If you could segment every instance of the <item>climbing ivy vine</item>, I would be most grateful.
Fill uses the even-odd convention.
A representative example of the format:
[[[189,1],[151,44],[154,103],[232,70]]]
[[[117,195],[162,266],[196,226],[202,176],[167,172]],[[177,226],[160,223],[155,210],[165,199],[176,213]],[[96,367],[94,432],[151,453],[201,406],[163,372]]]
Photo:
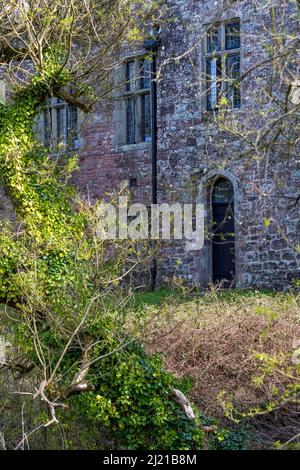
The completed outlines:
[[[35,79],[24,89],[13,91],[11,102],[0,107],[0,169],[2,182],[12,197],[18,218],[16,226],[2,224],[0,235],[0,298],[14,307],[4,322],[9,331],[11,343],[22,353],[23,369],[31,370],[37,385],[38,392],[50,415],[47,425],[66,420],[65,401],[88,419],[106,426],[121,445],[130,448],[183,449],[202,448],[203,436],[200,420],[190,421],[169,397],[171,387],[179,386],[174,377],[165,372],[159,359],[147,356],[135,338],[128,337],[124,328],[124,300],[129,294],[119,287],[126,260],[126,250],[123,245],[110,247],[114,254],[113,258],[108,256],[103,242],[94,237],[94,211],[82,204],[69,180],[77,164],[76,157],[71,157],[59,162],[35,139],[34,122],[50,91],[54,92],[68,83],[68,73],[58,74],[55,61],[49,61],[49,73]],[[80,385],[85,393],[77,393]],[[12,368],[16,365],[12,354]]]

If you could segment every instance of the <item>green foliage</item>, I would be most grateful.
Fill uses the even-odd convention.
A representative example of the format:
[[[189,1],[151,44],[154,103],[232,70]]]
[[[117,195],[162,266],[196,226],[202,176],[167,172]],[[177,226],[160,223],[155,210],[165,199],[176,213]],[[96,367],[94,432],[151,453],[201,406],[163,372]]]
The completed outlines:
[[[236,427],[232,429],[228,429],[223,427],[218,420],[210,418],[205,415],[201,413],[201,420],[204,426],[214,426],[216,429],[208,434],[208,442],[209,448],[216,450],[229,450],[233,451],[238,450],[247,450],[249,443],[253,437],[250,432],[246,427],[242,426]]]
[[[228,450],[232,451],[249,450],[248,445],[251,438],[251,434],[246,430],[241,427],[234,431],[227,429],[223,429],[225,428],[220,429],[211,437],[209,441],[210,447],[216,450]]]
[[[94,393],[85,394],[76,399],[80,407],[90,418],[110,428],[120,445],[129,449],[187,449],[201,449],[203,442],[203,432],[200,420],[198,415],[195,422],[188,419],[175,403],[170,400],[170,391],[173,386],[183,386],[177,383],[172,375],[164,371],[160,358],[147,356],[138,344],[132,344],[124,350],[108,357],[101,364],[101,368],[94,376],[100,376]]]
[[[281,353],[274,355],[263,353],[256,353],[254,356],[258,363],[258,369],[257,373],[252,380],[254,385],[258,388],[262,387],[267,378],[273,377],[280,380],[280,387],[274,386],[271,391],[271,397],[260,405],[249,407],[244,411],[236,408],[233,403],[231,397],[226,395],[225,390],[219,394],[218,399],[225,413],[225,416],[237,424],[240,424],[243,420],[271,414],[278,411],[283,408],[287,409],[290,408],[292,416],[293,409],[298,407],[300,394],[300,366],[299,355],[300,351],[297,347],[292,355]],[[278,442],[274,443],[274,447],[281,448],[296,444],[294,441],[298,440],[299,436],[298,434],[288,439],[288,442]]]
[[[66,76],[56,75],[57,67],[54,59],[49,64],[49,77],[36,77],[28,88],[14,93],[14,99],[11,105],[1,105],[0,112],[0,169],[3,181],[13,198],[18,215],[24,227],[23,236],[21,240],[10,237],[8,228],[0,233],[0,292],[1,297],[10,300],[16,300],[19,296],[19,280],[22,285],[22,275],[20,275],[20,264],[29,277],[37,272],[44,281],[45,293],[48,294],[60,284],[65,275],[72,276],[70,269],[75,253],[79,260],[87,254],[80,253],[75,248],[77,242],[83,238],[86,220],[83,211],[74,211],[74,189],[67,184],[75,165],[73,157],[66,165],[60,165],[35,141],[33,133],[35,115],[46,98],[50,85],[56,83],[63,87],[66,81]],[[32,260],[32,251],[37,254],[36,259]],[[81,243],[82,250],[87,250]],[[19,268],[17,273],[16,267],[18,263]]]
[[[67,71],[60,68],[60,49],[53,49],[48,54],[43,76],[36,77],[28,88],[14,93],[12,104],[0,107],[0,169],[3,181],[12,196],[22,229],[16,236],[9,224],[0,230],[0,297],[16,306],[9,318],[10,340],[14,346],[18,346],[38,371],[42,369],[47,379],[47,394],[54,400],[62,396],[80,369],[84,344],[92,364],[87,377],[94,390],[71,399],[91,421],[106,426],[126,448],[177,449],[201,448],[203,437],[199,418],[192,423],[170,399],[169,393],[176,380],[165,372],[159,359],[148,356],[124,334],[123,299],[116,294],[120,273],[124,269],[125,253],[122,247],[120,259],[115,252],[114,263],[107,259],[103,242],[95,239],[92,213],[80,205],[73,188],[68,184],[72,171],[76,165],[74,158],[62,164],[54,159],[33,137],[34,120],[50,89],[62,87],[70,80]]]

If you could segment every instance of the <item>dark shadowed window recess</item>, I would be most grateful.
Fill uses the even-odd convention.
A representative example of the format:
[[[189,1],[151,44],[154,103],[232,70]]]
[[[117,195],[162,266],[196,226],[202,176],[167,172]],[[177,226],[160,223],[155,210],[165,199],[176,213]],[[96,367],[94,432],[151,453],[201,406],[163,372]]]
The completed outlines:
[[[74,149],[78,148],[79,144],[78,137],[79,123],[78,114],[78,110],[76,107],[72,106],[68,106],[66,109],[67,127],[67,143],[68,147]]]
[[[142,100],[142,114],[141,119],[142,117],[141,128],[141,136],[143,141],[151,141],[151,110],[150,95],[148,92],[147,94],[143,94],[141,98]]]
[[[219,178],[216,182],[213,188],[213,195],[212,197],[213,203],[220,203],[229,204],[233,203],[234,196],[234,192],[232,184],[228,179],[223,178]]]
[[[135,70],[135,65],[136,67],[135,61],[130,61],[126,63],[126,91],[130,92],[135,90],[135,79],[136,75]]]
[[[79,146],[79,123],[78,110],[75,106],[70,106],[61,99],[55,98],[50,98],[46,108],[39,118],[38,126],[40,131],[39,132],[44,145],[54,151],[61,147],[67,150],[76,150]]]
[[[208,111],[216,110],[221,106],[225,106],[233,108],[238,108],[241,104],[240,77],[240,21],[236,19],[231,21],[216,24],[207,27],[205,50],[206,89],[206,106]]]
[[[44,111],[43,115],[42,124],[42,136],[43,142],[46,147],[50,147],[52,138],[52,117],[51,110],[49,107]]]
[[[122,97],[126,105],[126,114],[124,122],[126,126],[125,139],[125,144],[134,144],[151,141],[151,106],[150,93],[151,83],[150,60],[144,57],[136,57],[136,58],[129,60],[125,63],[125,84],[123,97]]]
[[[127,143],[132,144],[136,142],[135,121],[135,97],[133,96],[128,98],[127,103],[126,117],[127,125]]]
[[[129,187],[131,188],[133,188],[137,187],[137,178],[133,177],[129,179]]]

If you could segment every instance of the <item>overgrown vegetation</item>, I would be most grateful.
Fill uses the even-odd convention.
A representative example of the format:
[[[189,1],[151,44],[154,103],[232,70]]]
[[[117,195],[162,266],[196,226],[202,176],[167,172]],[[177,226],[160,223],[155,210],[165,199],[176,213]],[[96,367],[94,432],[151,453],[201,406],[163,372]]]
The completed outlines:
[[[46,2],[12,2],[3,6],[0,42],[3,47],[1,53],[7,64],[8,79],[12,77],[12,65],[22,64],[22,60],[29,57],[33,68],[24,69],[25,78],[17,74],[9,103],[0,106],[0,167],[2,181],[13,199],[18,217],[18,226],[3,225],[0,234],[0,293],[5,306],[0,323],[12,348],[3,367],[7,374],[16,374],[24,380],[11,381],[17,388],[13,393],[24,393],[40,404],[39,422],[33,430],[25,431],[25,417],[22,413],[21,436],[8,435],[3,423],[1,431],[2,446],[18,448],[31,445],[31,436],[40,430],[62,423],[70,417],[68,407],[78,408],[83,419],[107,427],[120,445],[130,448],[202,448],[203,433],[199,417],[191,422],[171,399],[170,394],[176,382],[163,368],[159,360],[146,355],[133,334],[129,336],[124,329],[124,308],[130,296],[130,286],[123,288],[123,279],[140,261],[134,246],[123,242],[108,246],[96,236],[96,208],[87,207],[77,196],[68,181],[76,165],[76,158],[56,159],[37,142],[33,132],[35,119],[48,97],[58,96],[86,111],[90,109],[83,101],[89,99],[88,77],[99,77],[99,58],[105,53],[117,63],[117,58],[113,53],[123,40],[141,40],[145,19],[153,16],[146,3],[138,6],[131,2],[115,2],[117,10],[113,12],[111,2],[102,4],[58,1],[50,7]],[[3,402],[3,417],[12,401],[8,399]],[[114,40],[110,48],[102,44],[103,39]],[[76,89],[71,96],[67,91],[73,85]],[[44,32],[41,37],[35,33],[40,29]]]
[[[16,226],[4,222],[0,232],[0,288],[2,333],[11,346],[1,370],[1,426],[0,443],[3,448],[106,448],[155,449],[245,448],[249,436],[247,429],[226,430],[194,409],[195,419],[191,421],[171,398],[171,389],[178,388],[188,394],[191,383],[185,376],[193,378],[192,397],[201,410],[221,418],[221,408],[214,408],[217,396],[224,412],[236,421],[259,415],[269,416],[289,406],[289,431],[279,439],[292,445],[299,440],[294,429],[293,406],[298,405],[299,385],[299,365],[290,362],[294,353],[291,339],[299,334],[298,304],[296,297],[253,294],[230,294],[226,296],[213,293],[191,297],[182,291],[163,300],[165,292],[152,296],[152,306],[146,306],[144,297],[135,308],[131,285],[123,286],[126,275],[151,256],[150,252],[121,241],[109,246],[96,238],[96,208],[89,207],[79,198],[69,182],[76,165],[76,157],[64,156],[56,159],[36,141],[33,131],[35,118],[48,97],[61,98],[87,112],[99,97],[92,85],[101,82],[100,96],[108,96],[113,90],[111,76],[120,62],[118,51],[125,40],[135,46],[143,37],[144,27],[157,20],[157,5],[149,9],[149,2],[117,1],[100,3],[63,0],[26,2],[14,0],[0,3],[0,54],[11,93],[9,102],[0,106],[0,162],[1,180],[13,199],[18,219]],[[213,427],[211,437],[204,437],[203,423]],[[280,438],[269,433],[268,438],[272,443]],[[164,364],[156,354],[163,353]],[[15,407],[20,414],[11,416]]]
[[[148,352],[162,354],[166,368],[171,371],[179,378],[190,377],[193,382],[191,396],[198,407],[210,416],[214,416],[226,425],[248,430],[250,443],[254,448],[276,446],[291,447],[299,445],[299,436],[298,413],[300,377],[299,360],[300,314],[299,295],[294,293],[278,293],[253,291],[247,292],[240,291],[224,292],[213,291],[201,294],[183,290],[173,293],[166,291],[159,292],[157,297],[147,294],[136,302],[139,321],[143,326],[143,341]],[[137,320],[136,312],[128,324],[129,330]]]
[[[146,355],[135,344],[135,338],[122,334],[123,317],[121,310],[126,300],[120,291],[120,282],[129,257],[136,263],[134,249],[123,245],[118,256],[118,246],[113,247],[114,261],[106,255],[107,246],[95,237],[92,213],[75,204],[74,193],[67,180],[73,166],[73,161],[62,167],[53,163],[46,151],[33,138],[34,118],[47,93],[44,78],[36,78],[30,87],[15,94],[11,105],[2,106],[0,134],[0,161],[2,177],[16,204],[16,209],[23,224],[22,232],[16,234],[8,227],[1,232],[0,246],[1,292],[7,303],[13,305],[13,310],[4,317],[11,344],[19,346],[18,355],[13,351],[8,368],[20,370],[28,369],[35,371],[35,379],[40,381],[33,396],[41,398],[48,408],[50,417],[45,426],[58,423],[57,408],[66,408],[65,401],[74,394],[86,393],[71,401],[79,402],[82,414],[110,428],[120,440],[121,444],[131,448],[200,448],[203,434],[199,420],[191,422],[170,398],[170,391],[174,381],[157,360]],[[56,80],[64,81],[53,67]]]

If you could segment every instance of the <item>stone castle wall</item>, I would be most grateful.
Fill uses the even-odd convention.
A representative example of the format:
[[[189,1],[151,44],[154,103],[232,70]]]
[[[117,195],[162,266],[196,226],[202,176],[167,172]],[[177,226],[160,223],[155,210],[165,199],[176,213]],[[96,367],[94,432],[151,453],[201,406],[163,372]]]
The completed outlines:
[[[210,206],[209,181],[218,175],[227,177],[232,183],[235,191],[236,270],[237,287],[251,287],[285,289],[299,276],[300,254],[295,247],[300,244],[299,238],[300,228],[299,204],[295,204],[300,184],[300,168],[296,157],[287,156],[283,153],[272,153],[263,158],[254,158],[244,153],[243,142],[236,138],[232,138],[209,122],[203,98],[203,49],[201,40],[205,24],[218,20],[222,21],[239,17],[241,22],[242,41],[241,50],[241,68],[242,72],[265,60],[266,27],[270,20],[269,16],[255,7],[255,2],[248,0],[232,2],[205,0],[169,0],[174,21],[167,22],[161,33],[161,42],[158,59],[161,73],[158,85],[158,202],[202,202],[205,207],[207,225],[210,217]],[[117,143],[118,128],[122,123],[114,104],[109,102],[106,106],[99,104],[93,114],[83,118],[81,130],[80,169],[76,177],[76,184],[83,195],[92,201],[105,197],[132,178],[136,178],[137,186],[131,189],[133,199],[149,205],[151,201],[151,143],[144,143],[135,145],[121,146]],[[177,273],[188,283],[206,286],[212,279],[212,258],[210,241],[206,240],[204,248],[200,251],[186,251],[184,242],[175,242],[162,248],[159,263],[159,277],[162,282]],[[268,75],[268,69],[263,69],[243,80],[241,109],[237,111],[240,121],[249,117],[256,110],[264,81]],[[0,219],[10,211],[10,203],[4,191],[0,189]],[[178,62],[169,59],[183,55]],[[290,15],[294,14],[292,1]]]
[[[223,175],[230,179],[235,188],[236,266],[237,287],[286,288],[299,274],[300,255],[295,248],[299,241],[299,206],[294,204],[300,184],[300,170],[297,166],[296,158],[286,158],[282,155],[269,155],[267,159],[243,157],[242,144],[239,140],[230,138],[208,122],[203,101],[203,84],[199,78],[203,69],[201,38],[204,24],[217,20],[224,20],[240,17],[242,33],[241,66],[243,71],[264,60],[266,52],[262,45],[265,40],[265,27],[269,20],[265,13],[257,10],[251,1],[238,1],[221,13],[220,2],[208,1],[173,0],[172,13],[178,19],[171,23],[162,31],[159,58],[160,64],[191,49],[190,53],[180,60],[163,67],[158,85],[158,203],[171,201],[183,202],[203,202],[209,216],[209,197],[207,193],[207,184],[212,176]],[[149,143],[118,148],[116,141],[116,120],[111,106],[104,110],[99,109],[85,126],[82,133],[83,143],[78,180],[79,188],[93,199],[101,197],[131,178],[137,178],[137,187],[132,190],[134,199],[146,203],[151,202],[151,156]],[[208,240],[201,252],[186,252],[184,243],[175,242],[162,250],[162,258],[159,263],[159,272],[162,280],[176,273],[190,283],[204,285],[211,281],[211,246]],[[242,85],[242,105],[239,111],[241,120],[258,105],[254,98],[260,94],[262,77],[258,74],[245,80]],[[194,191],[190,190],[192,180]]]

